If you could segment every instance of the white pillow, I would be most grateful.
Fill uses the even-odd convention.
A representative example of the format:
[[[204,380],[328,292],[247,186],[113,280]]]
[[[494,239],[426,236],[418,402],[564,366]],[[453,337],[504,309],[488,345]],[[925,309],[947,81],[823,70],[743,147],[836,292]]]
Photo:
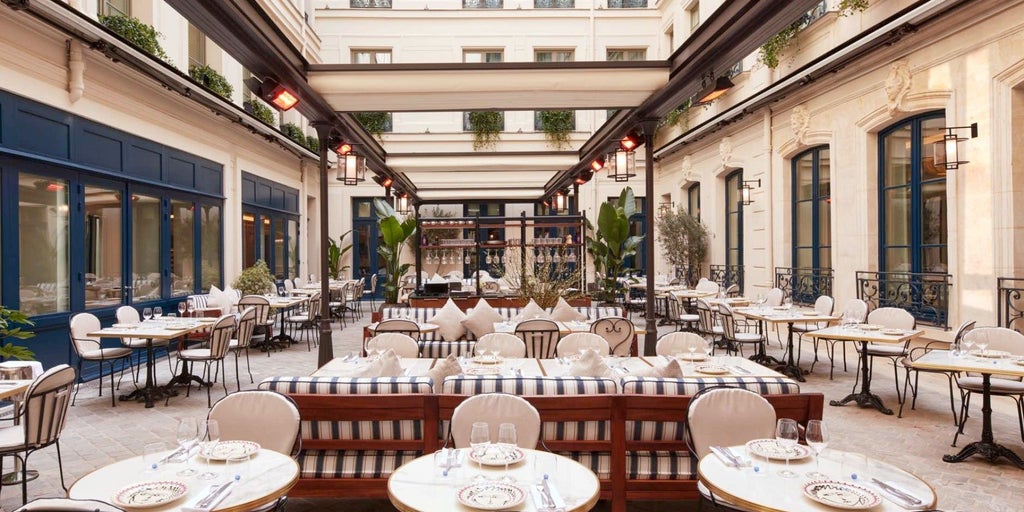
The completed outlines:
[[[359,364],[352,368],[344,368],[330,373],[330,376],[353,378],[397,377],[404,376],[404,371],[400,365],[400,361],[393,349],[388,349],[377,359],[364,364]]]
[[[447,358],[438,362],[435,366],[426,372],[426,376],[432,378],[434,391],[436,394],[441,392],[443,382],[446,377],[458,375],[462,373],[462,368],[454,354],[449,354]]]
[[[429,280],[428,282],[431,283],[447,283],[448,281],[447,279],[435,273]]]
[[[673,378],[683,378],[683,373],[678,359],[672,358],[666,363],[636,371],[635,375],[639,376],[650,377]]]
[[[456,341],[462,338],[465,334],[466,330],[461,322],[467,318],[464,312],[449,298],[446,303],[436,315],[426,322],[439,325],[438,332],[445,341]]]
[[[587,320],[587,315],[578,311],[564,300],[564,298],[559,297],[558,302],[550,314],[550,318],[555,321],[563,322],[582,321]]]
[[[581,352],[581,356],[572,364],[567,373],[568,375],[590,377],[606,377],[617,378],[613,371],[604,361],[596,350],[586,349]]]
[[[463,326],[471,332],[478,339],[487,334],[495,332],[494,327],[495,323],[503,321],[503,317],[485,300],[481,299],[466,317],[461,322]]]
[[[530,299],[529,303],[523,308],[520,314],[523,320],[540,319],[551,319],[551,316],[532,299]]]
[[[232,298],[234,294],[228,295],[225,290],[221,290],[215,285],[211,285],[210,292],[208,293],[207,308],[218,308],[224,311],[230,310],[233,302]]]

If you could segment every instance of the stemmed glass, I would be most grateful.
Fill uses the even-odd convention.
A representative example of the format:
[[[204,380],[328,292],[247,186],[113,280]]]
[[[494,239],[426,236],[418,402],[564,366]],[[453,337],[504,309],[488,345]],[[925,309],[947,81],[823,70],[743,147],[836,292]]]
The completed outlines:
[[[471,263],[471,259],[469,251],[464,251],[465,254],[463,260],[465,265],[469,265]]]
[[[489,425],[485,422],[474,422],[472,426],[470,437],[470,445],[472,454],[478,463],[479,474],[473,479],[479,481],[486,480],[482,468],[482,458],[486,455],[487,449],[490,443]]]
[[[971,355],[971,349],[975,342],[974,338],[972,337],[965,336],[961,339],[961,343],[964,348],[964,354]]]
[[[153,310],[152,314],[152,318],[156,319],[160,319],[163,315],[163,312],[162,307],[156,306]]]
[[[190,317],[194,317],[195,315],[195,310],[196,306],[194,301],[192,300],[188,300],[187,303],[187,311]]]
[[[153,316],[153,309],[148,307],[143,309],[142,315],[144,320],[146,321],[150,320]]]
[[[786,468],[778,473],[781,477],[792,478],[798,475],[789,469],[789,466],[792,450],[796,445],[799,438],[799,432],[797,423],[794,419],[782,418],[777,421],[776,438],[778,445],[785,451]]]
[[[983,356],[986,354],[986,350],[989,344],[988,339],[984,336],[980,336],[977,340],[973,340],[976,347],[977,345],[979,355]]]
[[[514,455],[514,451],[517,444],[517,435],[515,425],[511,423],[501,423],[499,427],[498,440],[498,447],[503,457],[505,465],[504,474],[502,481],[510,484],[514,480],[508,474],[509,459]]]
[[[792,298],[788,296],[785,298],[783,303],[786,310],[788,310],[792,308]]]
[[[217,420],[203,420],[201,435],[205,445],[201,451],[206,453],[208,456],[212,456],[215,452],[216,447],[220,440],[219,425]],[[209,469],[198,475],[198,478],[206,480],[212,479],[217,477],[218,474]]]
[[[815,454],[815,470],[806,474],[808,478],[824,478],[827,476],[820,472],[820,455],[827,445],[830,438],[828,429],[822,420],[809,420],[805,432],[805,438],[808,444]]]
[[[196,469],[191,468],[189,452],[198,439],[198,425],[195,417],[182,417],[179,421],[176,431],[176,438],[182,452],[184,453],[185,467],[176,473],[179,476],[191,476],[197,473]]]
[[[187,309],[187,305],[185,301],[182,301],[178,303],[178,308],[179,316],[180,316],[184,317]]]

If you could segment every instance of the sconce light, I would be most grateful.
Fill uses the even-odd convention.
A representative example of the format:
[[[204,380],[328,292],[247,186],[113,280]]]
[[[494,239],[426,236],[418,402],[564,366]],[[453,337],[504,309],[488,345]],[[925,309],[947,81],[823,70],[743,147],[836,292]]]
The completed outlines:
[[[613,154],[610,154],[607,160],[608,177],[617,182],[625,182],[636,175],[635,151],[616,150]]]
[[[744,206],[750,205],[753,202],[751,198],[751,191],[754,186],[760,189],[761,183],[761,179],[746,181],[741,181],[739,186],[740,198],[740,203]]]
[[[366,170],[365,157],[350,152],[343,155],[339,154],[337,166],[336,180],[341,181],[346,185],[352,186],[356,185],[365,180],[365,174]]]
[[[585,169],[580,171],[574,179],[574,184],[581,185],[585,184],[591,180],[594,174],[594,171],[589,169]],[[602,168],[603,166],[603,157],[602,160]]]
[[[664,217],[672,212],[674,208],[674,201],[668,201],[660,203],[659,208],[659,216]]]
[[[705,84],[701,92],[698,94],[696,102],[698,104],[703,104],[711,102],[718,98],[734,86],[728,76],[721,76],[716,79],[710,85],[706,85],[706,82],[701,82]]]
[[[276,79],[268,76],[261,80],[255,77],[251,77],[245,80],[245,85],[255,94],[261,99],[271,104],[281,111],[287,111],[296,105],[299,101],[298,97],[279,83]]]
[[[398,193],[396,192],[394,200],[394,208],[397,214],[407,215],[411,213],[411,202],[408,194],[403,192],[404,193]]]
[[[555,214],[568,212],[569,196],[568,198],[569,191],[566,189],[556,191],[552,198],[552,208]]]
[[[635,130],[631,130],[619,141],[620,148],[624,151],[633,151],[641,145],[643,141],[639,133]]]
[[[970,126],[952,127],[945,127],[946,132],[942,137],[942,139],[934,143],[934,150],[933,161],[936,167],[948,170],[955,170],[962,164],[968,163],[968,161],[959,160],[958,143],[967,140],[967,138],[958,137],[954,130],[965,129],[970,129],[970,138],[976,138],[978,135],[978,124],[973,122]]]

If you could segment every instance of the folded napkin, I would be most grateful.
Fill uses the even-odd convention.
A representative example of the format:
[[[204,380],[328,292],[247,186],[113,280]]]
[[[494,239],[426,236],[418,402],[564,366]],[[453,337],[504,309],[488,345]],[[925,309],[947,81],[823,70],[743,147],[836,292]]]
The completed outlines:
[[[181,508],[182,512],[208,512],[214,509],[226,498],[230,495],[236,482],[234,479],[228,481],[209,485],[205,490],[192,500],[190,500]]]
[[[557,489],[551,482],[546,474],[545,479],[542,483],[534,485],[530,487],[531,493],[536,510],[543,512],[564,512],[566,506],[564,501]],[[548,507],[543,495],[543,489],[546,483],[548,492],[555,507]]]
[[[616,378],[616,374],[604,361],[597,351],[589,349],[583,349],[580,356],[568,369],[567,374],[573,376],[596,377],[605,377]]]

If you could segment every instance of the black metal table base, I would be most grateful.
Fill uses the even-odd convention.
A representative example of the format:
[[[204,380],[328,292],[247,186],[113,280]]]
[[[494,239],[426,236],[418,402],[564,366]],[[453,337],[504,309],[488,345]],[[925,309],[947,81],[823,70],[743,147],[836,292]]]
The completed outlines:
[[[943,462],[956,463],[961,462],[974,455],[979,455],[994,463],[1000,458],[1005,458],[1020,469],[1024,469],[1024,461],[1013,451],[995,442],[991,420],[991,375],[987,373],[982,374],[983,395],[982,418],[982,433],[981,440],[968,444],[956,455],[943,455]],[[963,429],[962,423],[958,428]]]
[[[842,406],[852,401],[856,402],[859,407],[872,407],[884,414],[888,415],[892,415],[893,411],[885,406],[880,397],[869,392],[859,392],[850,394],[841,400],[832,400],[828,403],[833,406]]]
[[[779,365],[773,369],[800,382],[805,382],[804,375],[807,373],[799,367],[795,362],[793,358],[793,322],[788,322],[787,352],[788,356],[786,362],[779,361]]]
[[[154,407],[154,401],[161,400],[165,400],[172,396],[178,396],[174,390],[159,386],[144,386],[136,389],[130,393],[119,396],[119,400],[124,401],[144,401],[146,409]]]

